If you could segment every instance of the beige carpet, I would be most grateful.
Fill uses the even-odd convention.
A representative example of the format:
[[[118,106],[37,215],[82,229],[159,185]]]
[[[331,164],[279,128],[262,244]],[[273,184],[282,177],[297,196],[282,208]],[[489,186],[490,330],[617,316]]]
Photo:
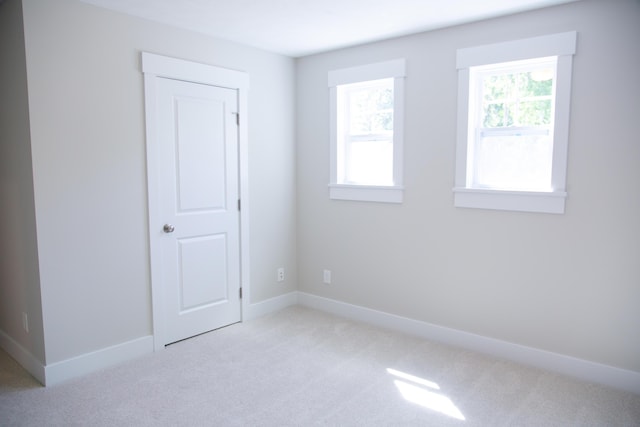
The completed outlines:
[[[4,353],[0,351],[0,426],[369,426],[640,426],[640,396],[596,385],[343,319],[301,307],[292,307],[253,321],[235,325],[178,343],[147,357],[50,388],[41,387]]]

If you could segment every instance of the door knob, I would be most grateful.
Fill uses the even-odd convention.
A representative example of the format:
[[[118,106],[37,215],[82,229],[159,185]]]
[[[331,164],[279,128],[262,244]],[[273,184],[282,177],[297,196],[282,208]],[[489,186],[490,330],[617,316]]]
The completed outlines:
[[[164,232],[167,233],[172,233],[175,229],[175,227],[173,225],[169,224],[164,224],[163,229]]]

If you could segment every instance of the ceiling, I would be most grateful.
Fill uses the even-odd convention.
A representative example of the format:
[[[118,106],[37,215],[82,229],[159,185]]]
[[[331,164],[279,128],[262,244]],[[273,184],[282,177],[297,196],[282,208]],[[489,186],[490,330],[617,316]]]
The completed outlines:
[[[575,0],[310,0],[87,0],[81,0],[86,3],[190,30],[293,57],[299,57],[330,50],[489,18],[571,2]]]

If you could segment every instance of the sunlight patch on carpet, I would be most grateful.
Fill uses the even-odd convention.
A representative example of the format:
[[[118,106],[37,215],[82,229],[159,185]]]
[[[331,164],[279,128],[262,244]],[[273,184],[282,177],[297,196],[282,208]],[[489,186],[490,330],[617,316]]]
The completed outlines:
[[[440,390],[439,385],[431,381],[389,368],[386,372],[400,379],[394,380],[394,384],[398,389],[405,400],[446,415],[459,420],[465,420],[464,416],[451,400],[447,396],[428,390],[430,389]]]

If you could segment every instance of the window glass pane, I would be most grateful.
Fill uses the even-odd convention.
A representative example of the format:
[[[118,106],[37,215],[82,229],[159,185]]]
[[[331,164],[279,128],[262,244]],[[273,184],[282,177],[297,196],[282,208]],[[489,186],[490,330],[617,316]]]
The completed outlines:
[[[515,74],[496,73],[484,76],[481,81],[482,87],[481,87],[483,103],[481,123],[483,127],[502,127],[514,125],[514,121],[512,113],[514,109],[512,105],[515,80]]]
[[[509,113],[510,109],[503,103],[491,103],[485,104],[484,111],[484,118],[482,123],[483,127],[502,127],[507,126],[513,123],[513,119]]]
[[[546,135],[510,135],[508,136],[491,136],[479,138],[475,148],[475,187],[514,190],[549,191],[551,186],[552,143],[550,137]]]
[[[522,97],[545,96],[552,96],[552,91],[553,75],[554,73],[552,68],[543,68],[525,73],[521,73],[519,76],[519,85],[518,89],[520,94]]]
[[[344,108],[338,118],[338,129],[342,129],[343,134],[339,139],[343,141],[341,152],[344,158],[338,158],[338,165],[342,168],[339,176],[343,177],[342,183],[348,184],[371,185],[393,185],[393,125],[394,79],[391,78],[339,86],[338,97],[338,102],[343,104]]]
[[[381,111],[376,113],[371,116],[372,125],[371,129],[373,133],[387,133],[393,131],[393,110],[388,110],[386,111]]]
[[[393,185],[393,143],[389,140],[371,140],[369,141],[352,141],[347,144],[345,156],[346,156],[346,183],[353,184],[384,185]]]
[[[483,78],[482,84],[483,86],[484,100],[487,101],[502,100],[508,98],[511,86],[513,85],[513,75],[505,74],[493,74]]]
[[[520,102],[518,105],[518,110],[516,120],[516,122],[522,126],[530,126],[549,125],[551,122],[551,112],[552,110],[551,99],[545,100],[537,100],[525,102]]]
[[[363,84],[356,84],[346,92],[348,97],[348,133],[352,135],[361,135],[388,132],[393,131],[393,79],[387,79],[378,81],[366,82]]]
[[[539,67],[529,71],[504,71],[505,66],[501,65],[502,70],[491,72],[484,72],[480,80],[482,105],[481,114],[479,122],[482,127],[535,126],[551,124],[553,83],[554,70],[550,67]]]
[[[540,62],[519,62],[496,64],[480,67],[477,72],[477,94],[481,107],[477,117],[477,136],[474,142],[472,185],[477,188],[486,188],[512,190],[550,191],[551,183],[553,142],[551,136],[550,127],[553,121],[553,81],[555,74],[553,62],[545,59]]]

